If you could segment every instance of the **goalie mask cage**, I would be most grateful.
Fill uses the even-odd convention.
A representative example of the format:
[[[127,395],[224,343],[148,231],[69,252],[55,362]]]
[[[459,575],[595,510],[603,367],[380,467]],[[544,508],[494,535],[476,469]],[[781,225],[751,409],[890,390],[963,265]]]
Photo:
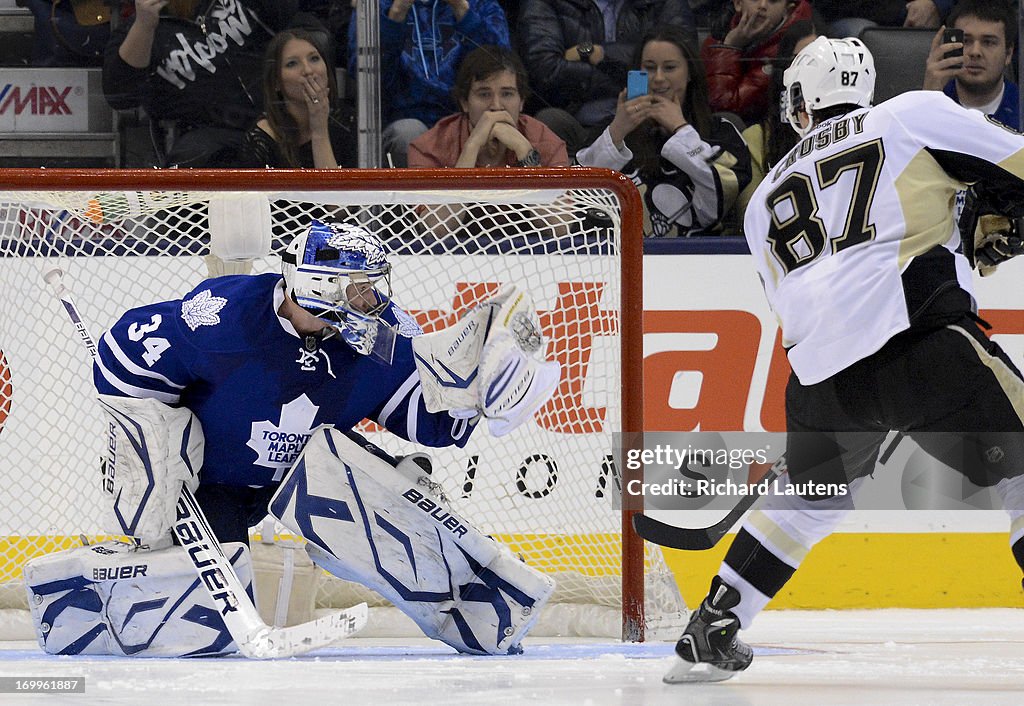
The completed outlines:
[[[96,339],[128,308],[181,297],[207,277],[208,202],[240,191],[264,194],[271,206],[273,254],[253,262],[253,273],[281,271],[277,252],[314,217],[357,221],[381,236],[389,246],[395,302],[413,313],[425,331],[445,327],[505,283],[515,283],[533,294],[548,341],[547,357],[560,361],[564,376],[553,398],[527,423],[499,440],[480,427],[465,449],[431,449],[435,474],[455,509],[484,532],[495,536],[559,583],[551,610],[568,610],[557,633],[608,634],[610,625],[627,640],[680,629],[685,607],[658,547],[642,545],[616,496],[623,481],[612,458],[615,433],[642,431],[642,205],[631,182],[607,170],[539,170],[123,171],[4,170],[0,182],[0,453],[4,469],[0,537],[0,608],[25,607],[20,568],[31,557],[72,547],[104,533],[110,513],[99,479],[105,427],[91,381],[91,361],[55,296],[47,289],[40,272],[57,264]],[[340,590],[338,580],[322,574],[317,607],[369,598],[367,590]],[[409,453],[412,445],[367,424],[361,431],[394,455]]]

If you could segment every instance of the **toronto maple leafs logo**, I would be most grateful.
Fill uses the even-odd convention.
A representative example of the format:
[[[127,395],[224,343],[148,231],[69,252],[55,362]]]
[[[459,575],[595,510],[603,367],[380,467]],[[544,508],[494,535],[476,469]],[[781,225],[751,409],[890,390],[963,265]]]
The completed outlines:
[[[422,329],[412,315],[395,305],[392,310],[393,310],[398,327],[398,333],[404,337],[411,338],[423,333]]]
[[[387,266],[387,256],[381,242],[361,226],[345,223],[332,223],[328,225],[332,233],[326,240],[326,245],[339,251],[339,259],[346,260],[349,266],[356,266],[357,260],[362,260],[366,268],[375,269]]]
[[[315,427],[314,423],[319,407],[303,394],[294,400],[282,406],[278,425],[270,420],[251,423],[251,438],[246,444],[258,454],[255,465],[276,469],[275,480],[280,479],[286,469],[290,468],[303,450]]]
[[[208,288],[191,299],[182,302],[182,318],[193,332],[202,325],[212,326],[218,325],[221,321],[218,314],[228,302],[226,298],[214,296]]]

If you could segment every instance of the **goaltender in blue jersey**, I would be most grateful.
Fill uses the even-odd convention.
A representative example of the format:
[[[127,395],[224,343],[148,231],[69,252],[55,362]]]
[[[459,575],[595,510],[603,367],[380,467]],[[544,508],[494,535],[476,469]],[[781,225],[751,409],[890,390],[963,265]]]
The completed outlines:
[[[315,429],[324,424],[348,430],[365,418],[374,420],[402,438],[428,446],[466,445],[476,423],[425,409],[410,340],[421,331],[411,316],[389,301],[379,318],[396,332],[390,365],[376,356],[359,354],[337,334],[286,296],[284,279],[278,274],[254,276],[237,275],[208,280],[180,299],[130,310],[101,338],[94,378],[100,394],[150,398],[191,409],[201,423],[206,440],[201,484],[263,488],[275,485],[294,462]],[[242,537],[221,537],[223,542]]]
[[[306,541],[305,548],[315,564],[344,579],[362,583],[392,601],[429,635],[467,654],[513,653],[555,588],[555,583],[458,515],[430,477],[430,459],[420,452],[398,460],[351,431],[362,419],[374,420],[396,435],[424,447],[464,446],[483,418],[492,436],[505,435],[527,420],[553,393],[561,376],[557,362],[544,360],[544,340],[532,299],[512,285],[471,311],[453,326],[424,336],[413,318],[392,301],[391,268],[384,242],[359,224],[313,221],[282,252],[282,274],[238,275],[208,279],[181,298],[132,309],[101,337],[93,377],[109,424],[104,486],[110,495],[116,524],[109,532],[132,537],[136,542],[82,547],[28,562],[25,571],[40,643],[47,652],[175,656],[233,652],[210,592],[200,590],[183,547],[171,545],[179,497],[191,490],[218,541],[226,543],[239,578],[249,575],[248,530],[270,514]],[[68,602],[68,590],[93,598]]]

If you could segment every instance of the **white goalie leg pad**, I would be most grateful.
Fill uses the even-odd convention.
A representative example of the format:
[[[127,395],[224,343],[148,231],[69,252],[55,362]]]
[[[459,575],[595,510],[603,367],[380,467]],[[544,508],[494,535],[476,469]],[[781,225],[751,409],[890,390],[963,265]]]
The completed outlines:
[[[107,416],[108,428],[103,487],[113,498],[113,509],[116,525],[110,528],[112,532],[137,538],[144,543],[153,544],[165,537],[176,520],[176,506],[183,482],[193,491],[198,485],[198,472],[203,462],[204,438],[200,423],[193,413],[185,408],[175,408],[153,399],[139,399],[100,395],[100,402]]]
[[[39,645],[48,654],[64,655],[87,654],[158,657],[207,656],[238,651],[209,592],[202,585],[185,550],[178,546],[154,551],[121,542],[106,542],[38,557],[24,564],[24,581]],[[243,585],[251,591],[252,571],[248,550],[242,543],[224,544],[224,549]]]
[[[321,428],[312,437],[269,505],[271,514],[308,541],[307,551],[316,563],[338,577],[363,584],[384,596],[415,621],[427,636],[441,640],[461,652],[473,654],[502,654],[519,651],[519,644],[554,591],[554,581],[516,558],[507,548],[477,530],[439,498],[431,496],[426,484],[420,484],[335,430]]]
[[[508,433],[529,419],[552,395],[560,382],[561,370],[558,362],[544,360],[546,343],[543,337],[533,301],[526,293],[515,290],[507,297],[496,312],[481,353],[479,373],[479,407],[488,422],[488,429],[492,436],[499,437]]]

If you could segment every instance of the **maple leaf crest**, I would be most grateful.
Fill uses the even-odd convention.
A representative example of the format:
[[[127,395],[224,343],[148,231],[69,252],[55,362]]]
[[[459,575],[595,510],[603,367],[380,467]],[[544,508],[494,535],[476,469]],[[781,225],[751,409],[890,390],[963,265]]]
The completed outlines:
[[[252,423],[250,440],[245,444],[256,452],[258,457],[254,465],[277,469],[275,480],[279,479],[298,457],[313,432],[315,418],[320,407],[303,394],[292,401],[282,405],[278,424],[268,420]]]
[[[218,313],[229,302],[226,298],[214,296],[208,288],[199,293],[189,300],[182,302],[182,318],[192,331],[203,325],[212,326],[218,325],[221,321]]]
[[[399,334],[408,338],[412,338],[423,333],[422,329],[412,315],[397,306],[392,307],[398,326],[398,330]]]

